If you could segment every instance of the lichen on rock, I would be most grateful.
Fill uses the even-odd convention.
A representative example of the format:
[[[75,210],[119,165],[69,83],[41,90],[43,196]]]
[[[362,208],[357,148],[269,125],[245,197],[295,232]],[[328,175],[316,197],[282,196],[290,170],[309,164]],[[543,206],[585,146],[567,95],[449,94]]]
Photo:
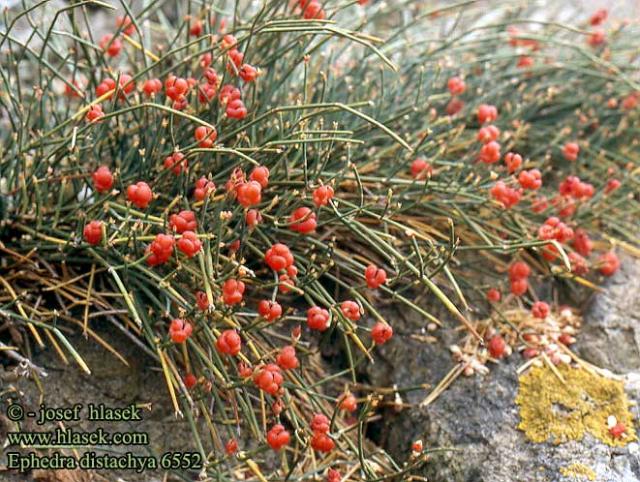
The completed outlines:
[[[604,377],[582,368],[560,365],[557,369],[565,383],[547,366],[534,367],[519,377],[519,387],[515,402],[519,406],[520,420],[518,428],[523,431],[529,440],[539,443],[550,442],[558,444],[573,440],[580,440],[588,433],[607,445],[621,447],[637,439],[633,423],[633,416],[629,410],[629,402],[625,394],[622,382]],[[612,416],[627,428],[622,437],[616,438],[609,433],[608,419]]]
[[[560,472],[563,476],[567,477],[580,478],[592,481],[596,481],[596,474],[594,470],[587,466],[583,464],[575,462],[565,467],[560,467]]]

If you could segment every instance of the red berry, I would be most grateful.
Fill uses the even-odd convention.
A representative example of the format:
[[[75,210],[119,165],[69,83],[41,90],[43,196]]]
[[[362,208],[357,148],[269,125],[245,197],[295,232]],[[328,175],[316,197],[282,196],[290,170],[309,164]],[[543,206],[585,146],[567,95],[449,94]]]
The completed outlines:
[[[120,91],[119,98],[121,99],[125,98],[127,94],[131,93],[135,88],[135,83],[130,75],[121,72],[118,83]],[[115,80],[107,78],[97,87],[96,92],[99,97],[111,90],[115,90],[116,86]]]
[[[621,105],[623,109],[628,110],[632,110],[636,108],[640,100],[636,93],[633,93],[628,95],[622,100]]]
[[[502,181],[498,181],[490,190],[490,193],[492,197],[502,204],[505,209],[508,209],[513,206],[517,204],[520,200],[522,196],[522,191],[514,189],[508,186]]]
[[[105,115],[100,104],[95,105],[91,106],[87,113],[85,117],[88,122],[92,123],[96,123],[100,122]]]
[[[532,315],[537,318],[544,319],[550,314],[550,307],[546,302],[538,301],[533,304],[531,311]]]
[[[227,354],[232,356],[236,356],[241,350],[242,342],[239,334],[234,330],[230,329],[222,332],[218,338],[216,342],[216,348],[220,353]]]
[[[292,346],[284,346],[280,351],[276,358],[276,362],[281,369],[285,370],[294,369],[299,366],[299,362],[296,356],[296,349]]]
[[[489,353],[492,358],[498,359],[502,358],[505,354],[506,348],[506,343],[503,338],[499,335],[495,335],[489,340],[488,345],[488,349]]]
[[[360,310],[360,306],[356,302],[349,300],[342,302],[340,307],[343,314],[346,318],[352,321],[356,321],[360,319],[361,315]]]
[[[326,206],[333,197],[334,195],[334,191],[332,187],[324,185],[317,188],[313,191],[313,200],[316,207]]]
[[[386,282],[387,275],[384,269],[379,268],[372,264],[366,267],[364,275],[368,287],[372,289],[377,289]]]
[[[257,205],[261,202],[261,194],[262,188],[260,184],[256,181],[250,181],[241,183],[237,186],[236,191],[238,202],[244,207],[249,207]]]
[[[313,306],[307,310],[307,323],[310,329],[315,330],[321,331],[325,331],[329,326],[330,316],[329,312],[325,309],[321,308],[317,306]]]
[[[289,222],[290,222],[290,229],[303,234],[314,232],[317,226],[316,215],[309,207],[299,207],[291,214]]]
[[[432,177],[433,170],[430,164],[423,159],[419,158],[413,161],[411,165],[411,174],[414,179],[424,179]]]
[[[105,34],[99,42],[99,47],[109,55],[109,56],[114,57],[118,56],[122,48],[122,43],[119,38],[115,37],[111,34]]]
[[[277,302],[269,300],[261,300],[258,305],[258,312],[262,318],[270,322],[277,320],[282,314],[282,309],[281,305]]]
[[[107,166],[101,166],[92,174],[92,178],[95,190],[100,193],[104,193],[109,191],[113,188],[114,180],[113,175]]]
[[[385,323],[381,322],[377,322],[372,329],[371,336],[375,344],[380,345],[386,343],[393,335],[393,330],[391,326]]]
[[[215,85],[210,83],[206,83],[198,86],[198,98],[201,103],[206,104],[212,101],[215,97],[217,93],[217,89]]]
[[[323,9],[321,4],[316,0],[310,0],[306,5],[303,12],[303,17],[306,19],[324,19],[325,13]]]
[[[189,210],[183,210],[176,214],[173,214],[170,216],[169,223],[170,228],[178,233],[183,233],[186,231],[195,231],[197,228],[197,222],[196,217],[194,212]]]
[[[217,132],[214,128],[210,128],[206,126],[200,126],[195,129],[194,134],[195,139],[198,143],[199,147],[204,148],[211,148],[214,144],[217,137]]]
[[[621,182],[619,180],[615,179],[610,179],[607,183],[604,191],[606,195],[616,190],[621,186]]]
[[[609,432],[613,438],[617,439],[622,438],[623,435],[626,431],[626,427],[623,423],[619,422],[614,425],[614,426],[609,428]]]
[[[617,256],[614,251],[610,251],[602,254],[598,259],[599,269],[600,273],[606,276],[611,276],[618,270],[620,266],[620,262]]]
[[[541,173],[538,169],[532,169],[528,171],[524,170],[519,173],[518,179],[519,183],[523,189],[527,189],[536,190],[542,186]]]
[[[466,87],[464,80],[459,77],[455,76],[448,79],[447,86],[449,91],[452,96],[464,94]]]
[[[497,140],[500,134],[500,130],[496,126],[492,125],[488,125],[479,129],[477,136],[478,141],[484,144]]]
[[[255,209],[251,209],[246,212],[245,217],[245,221],[248,228],[251,229],[255,228],[262,220],[262,217],[259,211]]]
[[[201,250],[202,246],[202,242],[198,238],[196,233],[192,231],[185,231],[177,242],[177,246],[180,251],[190,258],[194,256]]]
[[[173,236],[161,233],[157,235],[152,243],[148,247],[146,252],[150,255],[147,259],[147,265],[154,266],[166,263],[170,258],[173,252],[173,248],[175,243]]]
[[[196,376],[190,373],[187,373],[183,378],[183,382],[186,388],[189,389],[193,388],[197,383],[197,379]]]
[[[601,24],[606,20],[608,16],[608,12],[607,9],[601,8],[603,9],[598,9],[590,18],[590,24],[593,26],[597,26]]]
[[[230,84],[226,84],[220,89],[219,96],[219,100],[221,104],[226,104],[234,100],[239,100],[241,96],[240,90]]]
[[[587,233],[584,229],[579,228],[575,230],[573,241],[572,240],[572,245],[577,252],[584,257],[588,257],[591,253],[593,246],[593,244]]]
[[[101,242],[103,234],[102,228],[103,224],[101,221],[95,220],[85,225],[83,232],[84,239],[91,245],[97,245]]]
[[[115,80],[110,78],[105,78],[96,88],[96,94],[99,98],[103,96],[109,92],[116,89],[116,84]]]
[[[522,296],[527,291],[528,287],[528,282],[527,278],[523,278],[519,279],[512,279],[510,285],[511,293],[516,296]]]
[[[275,271],[282,271],[294,264],[294,258],[289,248],[284,244],[280,243],[276,243],[267,250],[265,254],[265,261],[270,268]]]
[[[256,79],[258,74],[257,70],[252,66],[248,64],[243,64],[239,70],[239,75],[243,81],[248,82],[254,82]]]
[[[518,68],[528,68],[533,66],[534,62],[534,61],[533,57],[526,55],[521,55],[518,60],[517,65]]]
[[[244,58],[244,54],[239,50],[234,48],[228,51],[227,55],[230,62],[227,64],[227,68],[228,72],[232,75],[236,74],[237,69],[239,69],[242,64]]]
[[[229,305],[233,305],[241,303],[243,299],[243,294],[245,290],[245,285],[242,281],[234,279],[229,279],[224,282],[222,289],[223,293],[223,300],[225,304]]]
[[[504,157],[504,161],[506,166],[509,173],[513,173],[521,167],[523,161],[521,156],[518,153],[508,152]]]
[[[153,194],[151,189],[147,183],[141,181],[137,183],[128,186],[127,191],[127,197],[130,202],[140,209],[145,209],[149,204],[153,198]]]
[[[247,110],[242,100],[238,99],[233,99],[235,100],[230,100],[227,104],[226,109],[226,113],[227,117],[234,119],[240,120],[244,119],[247,115]]]
[[[319,413],[315,413],[310,423],[310,427],[313,432],[328,433],[330,429],[330,420],[324,415]]]
[[[241,378],[249,378],[253,373],[253,369],[248,365],[243,362],[239,362],[241,363],[238,363],[238,373]]]
[[[222,50],[228,50],[236,47],[238,44],[236,37],[230,34],[225,34],[227,35],[224,35],[221,41],[221,46]]]
[[[275,364],[268,364],[263,366],[256,371],[253,379],[255,384],[262,390],[272,395],[276,395],[280,389],[284,379],[279,366]]]
[[[158,78],[153,78],[145,81],[142,88],[145,94],[150,97],[159,93],[162,89],[162,83]]]
[[[494,288],[492,288],[487,291],[486,296],[488,301],[495,303],[500,301],[501,297],[501,293],[498,289]]]
[[[446,110],[447,115],[452,116],[456,115],[458,113],[463,109],[465,105],[463,101],[459,99],[454,97],[450,101],[447,105],[445,110]]]
[[[118,28],[122,28],[122,30],[126,35],[131,36],[135,34],[136,30],[135,25],[129,16],[118,16],[116,20],[116,25]]]
[[[578,144],[574,142],[569,142],[564,145],[562,151],[563,155],[566,160],[572,161],[576,161],[580,150],[580,148]]]
[[[64,84],[64,93],[67,97],[74,98],[78,98],[83,96],[77,91],[83,89],[82,85],[74,79],[73,79]]]
[[[331,468],[329,468],[327,472],[326,482],[340,482],[342,481],[342,477],[340,473],[340,472],[335,469]],[[369,0],[359,0],[359,4],[363,5]]]
[[[203,25],[201,21],[200,20],[196,20],[192,22],[190,27],[189,32],[191,36],[198,37],[202,35],[203,31]]]
[[[350,393],[346,393],[341,399],[339,403],[339,409],[349,412],[354,412],[357,408],[357,400],[354,395]]]
[[[197,201],[202,201],[212,193],[214,193],[216,189],[215,184],[211,181],[209,181],[206,177],[202,177],[196,181],[195,186],[194,192],[194,196]]]
[[[327,453],[331,451],[335,446],[334,441],[325,433],[315,432],[312,437],[310,444],[313,449],[320,452]]]
[[[250,181],[255,181],[259,183],[263,189],[268,186],[269,178],[269,169],[264,166],[258,166],[254,168],[249,176]]]
[[[177,152],[165,158],[163,165],[166,169],[171,170],[174,175],[178,175],[182,173],[187,171],[188,165],[188,161],[186,157],[181,152]]]
[[[174,101],[179,101],[183,99],[189,91],[189,84],[187,80],[183,78],[180,78],[172,74],[167,77],[164,84],[165,92],[167,97]]]
[[[279,276],[279,283],[278,288],[281,293],[286,294],[290,292],[295,285],[295,281],[291,275],[285,273],[280,275]]]
[[[268,432],[266,438],[269,445],[272,449],[278,451],[283,447],[289,444],[290,440],[290,435],[288,431],[280,424],[275,424]]]
[[[568,255],[568,260],[569,258],[571,268],[571,272],[577,275],[583,275],[587,273],[589,269],[586,260],[581,255],[576,252],[570,252]]]
[[[201,311],[208,311],[208,310],[210,306],[209,300],[206,293],[202,291],[197,291],[195,294],[196,299],[196,303],[198,307]]]
[[[190,323],[182,319],[172,319],[169,329],[169,333],[171,340],[175,343],[184,343],[190,336],[192,332],[192,327]]]
[[[492,105],[483,104],[478,107],[477,113],[477,117],[480,124],[484,124],[488,122],[492,122],[496,120],[498,116],[498,113],[496,107]]]
[[[225,451],[228,455],[232,455],[236,453],[238,449],[238,443],[235,439],[231,438],[233,439],[228,440],[226,444],[225,445]]]
[[[501,156],[501,147],[499,143],[495,141],[491,141],[485,144],[484,144],[480,151],[480,159],[483,163],[490,164],[496,163],[500,160]]]
[[[161,80],[157,78],[152,78],[146,80],[142,85],[142,90],[145,95],[149,97],[154,96],[162,91],[163,85]]]
[[[508,271],[510,280],[515,280],[524,279],[531,275],[531,270],[527,263],[523,261],[516,261],[511,264]]]
[[[604,30],[600,29],[595,29],[589,36],[587,40],[590,46],[595,47],[596,47],[602,44],[606,41],[606,34]]]

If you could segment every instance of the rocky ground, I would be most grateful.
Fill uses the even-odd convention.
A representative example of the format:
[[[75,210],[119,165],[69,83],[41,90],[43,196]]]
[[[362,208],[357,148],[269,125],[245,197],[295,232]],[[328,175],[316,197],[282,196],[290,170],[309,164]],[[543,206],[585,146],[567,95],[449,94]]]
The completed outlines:
[[[428,407],[404,410],[397,414],[390,410],[384,422],[374,433],[381,444],[397,455],[408,454],[412,441],[422,438],[426,447],[446,449],[435,453],[425,475],[433,482],[567,482],[571,480],[594,480],[600,482],[640,482],[640,462],[638,444],[633,442],[623,447],[610,447],[588,434],[581,440],[559,444],[530,442],[517,427],[520,421],[518,408],[514,402],[519,386],[516,370],[524,361],[515,353],[505,362],[492,366],[490,375],[484,376],[460,377]],[[623,376],[628,397],[632,405],[639,400],[640,356],[638,341],[640,302],[640,261],[625,257],[622,269],[606,283],[604,293],[593,295],[584,314],[583,329],[574,348],[584,360]],[[369,366],[367,376],[373,385],[396,385],[400,388],[427,383],[435,386],[455,364],[441,343],[427,343],[400,335],[384,347],[382,355],[385,361]],[[417,332],[423,321],[416,318],[398,316],[400,331],[406,334]],[[407,403],[420,404],[429,390],[418,390],[404,394]],[[438,338],[448,345],[458,339],[458,333],[445,329],[438,332]],[[637,410],[632,406],[632,411],[637,418]]]

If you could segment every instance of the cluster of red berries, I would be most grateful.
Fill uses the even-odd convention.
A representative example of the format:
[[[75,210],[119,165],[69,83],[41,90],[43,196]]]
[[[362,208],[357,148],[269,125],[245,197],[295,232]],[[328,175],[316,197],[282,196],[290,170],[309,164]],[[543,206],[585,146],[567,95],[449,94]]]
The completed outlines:
[[[277,451],[288,445],[291,437],[289,432],[285,428],[282,424],[275,424],[267,433],[266,438],[267,442],[272,449]]]
[[[455,76],[450,78],[447,83],[447,87],[452,97],[446,107],[446,111],[447,115],[454,116],[464,108],[464,102],[458,97],[465,92],[466,88],[464,80],[460,77]]]
[[[276,364],[270,363],[257,368],[254,374],[253,381],[258,388],[271,395],[275,395],[279,393],[284,380],[280,367]]]
[[[174,343],[184,343],[191,335],[193,329],[191,323],[187,321],[182,319],[177,318],[172,320],[169,329],[169,335],[171,339]]]
[[[574,238],[574,231],[557,217],[553,216],[546,219],[544,223],[538,228],[538,237],[542,240],[555,240],[561,243],[566,243],[570,241]],[[551,261],[557,258],[558,254],[557,248],[553,244],[549,244],[542,250],[543,257],[549,261]]]
[[[310,424],[310,427],[313,433],[310,444],[313,449],[319,452],[328,453],[335,447],[335,443],[329,435],[330,427],[330,422],[328,418],[321,414],[315,414]]]
[[[147,264],[150,266],[154,266],[161,265],[169,261],[171,257],[175,243],[175,238],[171,235],[159,233],[147,248]]]
[[[528,278],[531,274],[531,270],[528,264],[523,261],[516,261],[511,264],[508,270],[509,278],[511,285],[511,292],[516,296],[521,296],[528,290]]]
[[[235,356],[239,354],[241,350],[242,345],[242,341],[240,336],[236,330],[229,329],[222,332],[216,341],[216,348],[220,353]]]
[[[522,197],[522,189],[512,188],[502,181],[497,181],[490,190],[491,196],[502,205],[505,209],[509,209],[519,203]]]

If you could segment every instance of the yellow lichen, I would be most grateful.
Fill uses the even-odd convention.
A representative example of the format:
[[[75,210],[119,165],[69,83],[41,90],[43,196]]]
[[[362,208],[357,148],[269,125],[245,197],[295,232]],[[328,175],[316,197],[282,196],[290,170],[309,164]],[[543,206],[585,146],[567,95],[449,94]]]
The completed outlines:
[[[632,416],[622,382],[605,378],[583,369],[560,364],[557,368],[565,383],[547,366],[534,367],[520,377],[519,390],[515,400],[520,409],[521,422],[518,426],[531,441],[539,443],[547,441],[558,444],[571,440],[581,440],[587,432],[599,440],[611,446],[623,446],[637,439]],[[626,432],[622,438],[614,438],[609,432],[607,421],[611,415],[626,426]]]
[[[565,467],[560,468],[560,472],[563,476],[567,477],[580,478],[584,478],[590,481],[596,481],[596,474],[593,469],[583,464],[577,463],[573,463]]]

